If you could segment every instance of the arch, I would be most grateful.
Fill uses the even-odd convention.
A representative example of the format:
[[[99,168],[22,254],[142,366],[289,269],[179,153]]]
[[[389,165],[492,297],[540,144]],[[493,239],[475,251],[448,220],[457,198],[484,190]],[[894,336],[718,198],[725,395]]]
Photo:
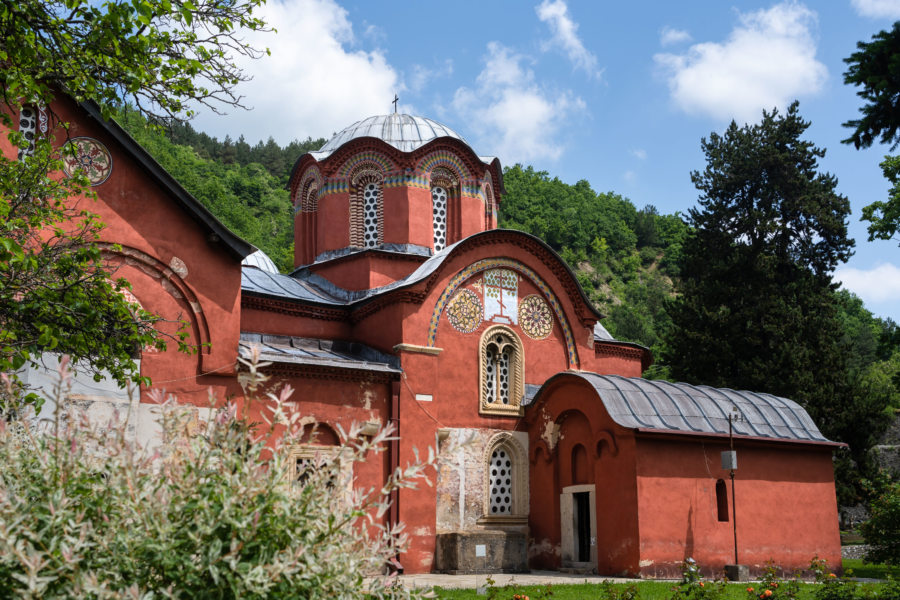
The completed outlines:
[[[297,192],[293,200],[295,211],[310,212],[315,212],[317,209],[317,201],[323,186],[323,178],[317,166],[311,166],[305,173],[300,183],[297,187]]]
[[[460,211],[459,200],[459,178],[457,173],[444,166],[438,166],[431,172],[430,185],[432,204],[433,247],[436,252],[443,250],[450,243],[458,238],[459,223],[457,223]]]
[[[592,483],[592,478],[590,472],[590,466],[586,449],[581,443],[576,443],[573,447],[571,453],[571,476],[572,485],[576,485]]]
[[[371,163],[363,163],[350,175],[350,243],[351,247],[366,248],[374,248],[383,242],[383,191],[384,173],[375,165]]]
[[[485,178],[482,182],[481,189],[481,193],[485,208],[484,225],[484,229],[487,230],[495,228],[497,221],[497,209],[494,197],[493,187],[490,180],[490,174],[486,172]]]
[[[524,396],[524,351],[520,340],[512,329],[504,325],[494,325],[483,332],[479,346],[479,379],[480,397],[479,412],[483,414],[521,415],[523,410],[521,403]]]
[[[447,168],[456,173],[460,180],[469,179],[471,175],[469,170],[459,156],[446,150],[438,150],[428,154],[418,161],[415,168],[420,171],[427,173],[432,172],[436,167],[441,166]]]
[[[486,445],[482,461],[484,474],[483,483],[483,521],[501,522],[507,520],[516,520],[527,518],[529,511],[528,458],[524,448],[511,432],[501,432],[492,436]]]
[[[161,286],[182,308],[189,316],[193,338],[198,349],[198,360],[211,353],[210,330],[206,317],[198,298],[191,288],[187,285],[183,278],[170,267],[154,257],[138,249],[131,247],[103,242],[98,244],[104,257],[108,257],[112,262],[134,267],[155,279],[160,280]]]
[[[395,169],[394,163],[386,155],[372,151],[366,151],[355,154],[346,161],[337,172],[337,177],[352,179],[351,174],[357,171],[362,167],[366,165],[383,174],[391,171]]]
[[[552,290],[535,271],[518,261],[506,258],[490,258],[476,261],[455,275],[450,281],[442,293],[435,306],[429,325],[427,347],[435,347],[437,331],[441,315],[448,302],[462,283],[477,273],[486,270],[501,267],[514,269],[526,277],[541,291],[553,310],[564,336],[570,368],[577,368],[579,363],[577,350],[571,328],[564,314],[561,304]]]
[[[325,446],[338,446],[341,444],[340,437],[333,427],[326,423],[318,421],[312,424],[304,426],[300,441],[302,445]]]

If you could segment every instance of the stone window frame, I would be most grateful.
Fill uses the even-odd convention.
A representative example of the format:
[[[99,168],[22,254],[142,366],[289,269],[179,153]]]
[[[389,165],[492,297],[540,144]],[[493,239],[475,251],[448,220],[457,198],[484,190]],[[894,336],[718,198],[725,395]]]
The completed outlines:
[[[480,414],[507,416],[522,416],[524,412],[522,404],[524,397],[524,351],[522,342],[516,333],[509,327],[505,325],[495,325],[485,330],[481,337],[479,347],[479,392],[480,396],[479,409]],[[508,347],[513,347],[510,369],[510,398],[509,404],[503,404],[497,401],[496,390],[490,396],[487,392],[487,380],[488,346],[497,343],[492,339],[499,334],[506,336],[509,341],[501,345],[498,350]]]
[[[286,483],[290,486],[292,493],[299,494],[301,489],[296,486],[298,475],[298,461],[305,459],[315,459],[321,462],[329,462],[336,459],[340,462],[339,475],[335,491],[335,497],[344,507],[349,506],[352,492],[352,463],[342,456],[345,450],[340,446],[328,446],[312,444],[296,444],[287,447],[285,467],[287,471]]]
[[[520,525],[527,524],[530,510],[529,489],[529,474],[527,453],[519,441],[512,432],[505,431],[493,435],[486,444],[482,459],[483,479],[483,492],[482,515],[476,522],[480,525]],[[512,495],[512,507],[509,515],[496,515],[491,513],[491,461],[494,450],[504,449],[511,458],[513,472],[511,489]]]
[[[384,214],[383,208],[384,188],[384,177],[381,171],[373,165],[367,164],[357,169],[350,177],[350,247],[365,249],[374,247],[365,245],[365,200],[364,195],[366,186],[373,183],[378,185],[378,193],[376,213],[377,223],[377,236],[375,248],[383,244]]]
[[[451,218],[451,208],[457,204],[460,194],[460,180],[459,176],[449,169],[445,167],[437,167],[430,173],[430,190],[432,197],[432,207],[433,205],[433,191],[435,187],[440,187],[444,189],[447,195],[445,210],[444,237],[444,242],[442,248],[438,249],[436,236],[433,233],[433,246],[436,253],[457,240],[451,240],[451,233],[456,233],[453,230]],[[434,218],[432,218],[432,225],[434,230]]]

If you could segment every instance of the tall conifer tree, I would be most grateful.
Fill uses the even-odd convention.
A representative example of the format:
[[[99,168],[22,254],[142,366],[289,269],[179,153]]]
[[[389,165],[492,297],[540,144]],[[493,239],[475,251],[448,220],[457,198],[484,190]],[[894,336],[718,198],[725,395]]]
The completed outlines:
[[[806,407],[826,435],[868,448],[855,432],[860,416],[853,413],[853,393],[842,352],[831,275],[836,266],[850,257],[854,243],[847,235],[848,199],[836,193],[837,178],[818,171],[818,161],[826,152],[801,138],[810,124],[801,118],[796,101],[784,114],[763,112],[762,122],[739,127],[734,121],[722,135],[713,133],[701,143],[708,162],[705,170],[692,173],[692,180],[700,192],[699,206],[690,210],[688,220],[694,230],[684,244],[679,298],[668,307],[675,325],[667,339],[666,361],[672,366],[672,376],[691,382],[766,392],[795,399]]]

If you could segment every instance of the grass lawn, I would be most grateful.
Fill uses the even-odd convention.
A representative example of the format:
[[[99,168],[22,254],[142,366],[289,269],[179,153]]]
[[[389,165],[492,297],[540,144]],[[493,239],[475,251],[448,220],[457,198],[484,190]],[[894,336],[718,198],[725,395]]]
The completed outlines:
[[[515,594],[525,594],[532,600],[605,600],[606,596],[602,594],[600,586],[596,584],[567,584],[553,586],[548,589],[553,595],[547,595],[548,588],[543,586],[512,586],[495,588],[494,600],[513,600]],[[634,584],[638,591],[640,600],[669,600],[672,596],[676,582],[642,581]],[[484,600],[492,597],[483,595],[479,596],[474,589],[462,589],[444,590],[436,587],[437,598],[451,600]],[[754,583],[748,584],[728,584],[725,599],[730,600],[747,600],[749,595],[746,591],[747,586],[758,586]],[[801,591],[806,592],[801,598],[811,598],[813,585],[803,583]],[[614,584],[621,593],[627,584]]]
[[[880,564],[864,564],[861,559],[844,559],[842,562],[844,570],[852,570],[853,577],[865,578],[884,579],[889,576],[896,580],[900,578],[900,566],[891,566]]]

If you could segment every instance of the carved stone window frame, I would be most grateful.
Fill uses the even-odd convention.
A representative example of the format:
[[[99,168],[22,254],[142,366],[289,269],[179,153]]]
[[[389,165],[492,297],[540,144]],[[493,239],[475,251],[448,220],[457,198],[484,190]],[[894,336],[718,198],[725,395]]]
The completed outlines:
[[[522,404],[524,397],[524,352],[522,343],[518,336],[510,327],[503,325],[495,325],[485,330],[481,337],[479,347],[479,392],[480,396],[479,409],[480,414],[507,416],[522,416],[524,411]],[[509,404],[499,403],[496,388],[491,392],[488,391],[487,378],[488,348],[492,345],[498,346],[494,338],[499,335],[508,339],[497,347],[499,352],[508,347],[512,348],[509,371],[510,383],[509,387],[510,393]]]
[[[482,459],[483,476],[483,492],[482,515],[477,521],[479,525],[523,525],[527,523],[530,510],[529,495],[529,474],[527,453],[513,433],[509,432],[501,432],[492,436],[486,445]],[[494,450],[504,449],[511,460],[512,479],[511,492],[512,505],[510,515],[496,515],[491,513],[491,461]]]
[[[365,199],[364,195],[366,186],[373,183],[378,185],[378,193],[376,213],[377,217],[377,236],[376,247],[383,244],[383,234],[384,224],[383,211],[384,177],[380,170],[373,166],[366,165],[357,169],[350,177],[350,246],[357,248],[366,248],[365,241]]]
[[[430,190],[433,198],[433,190],[437,187],[443,188],[447,194],[445,213],[444,245],[442,249],[455,242],[459,236],[457,218],[459,209],[460,187],[460,177],[448,167],[438,166],[433,169],[430,174]],[[434,228],[434,218],[431,224]],[[440,250],[435,247],[435,252]]]
[[[335,460],[339,461],[338,473],[335,485],[335,499],[346,507],[350,503],[352,491],[352,463],[342,457],[343,450],[341,446],[327,446],[311,444],[298,444],[287,447],[285,465],[287,472],[286,482],[291,488],[292,493],[299,494],[301,489],[296,483],[299,474],[297,461],[304,460],[314,460],[320,465],[328,464]]]

